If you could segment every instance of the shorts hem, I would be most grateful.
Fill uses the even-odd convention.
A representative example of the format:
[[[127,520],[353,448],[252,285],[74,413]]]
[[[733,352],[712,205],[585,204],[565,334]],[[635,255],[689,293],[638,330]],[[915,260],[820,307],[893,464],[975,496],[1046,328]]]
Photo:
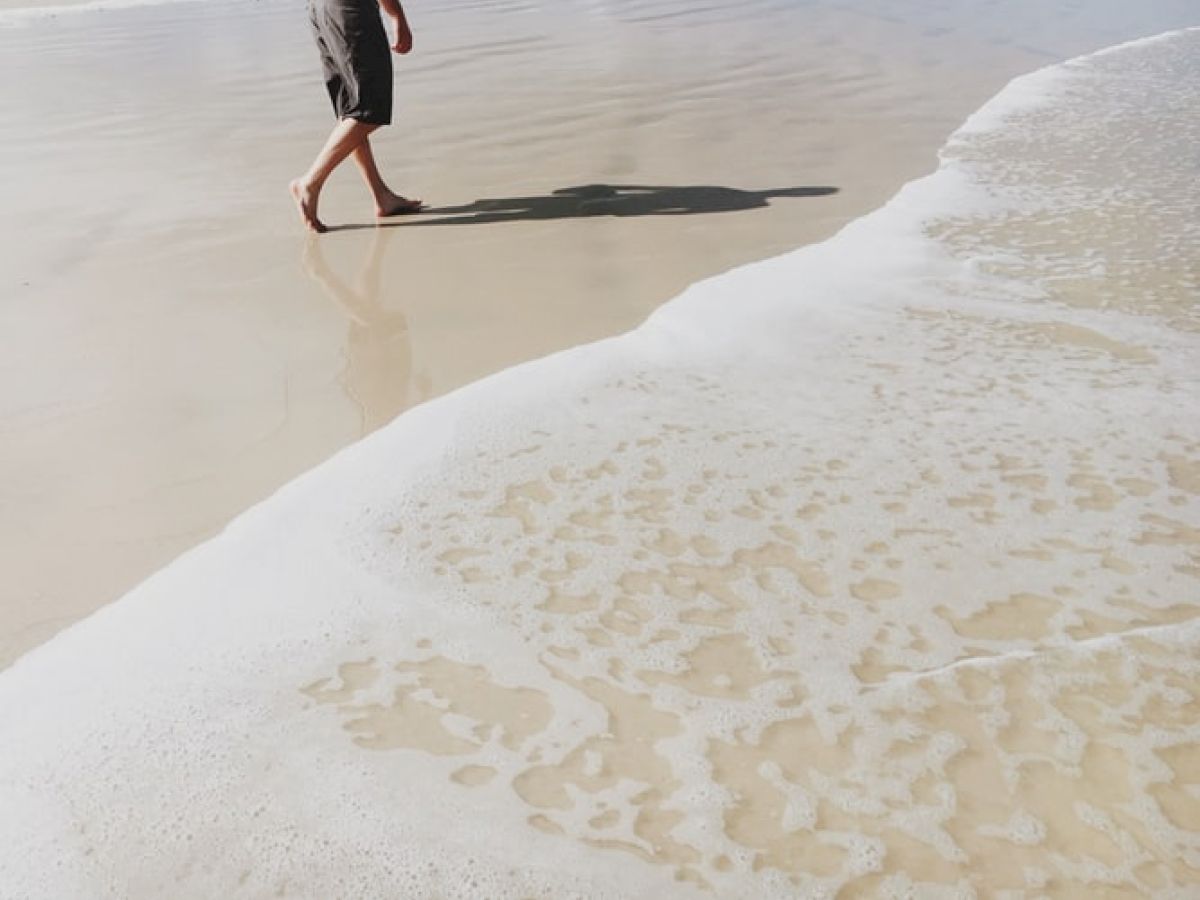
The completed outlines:
[[[369,124],[379,126],[387,126],[391,124],[391,118],[371,113],[346,113],[339,115],[339,120],[351,119],[364,124]]]

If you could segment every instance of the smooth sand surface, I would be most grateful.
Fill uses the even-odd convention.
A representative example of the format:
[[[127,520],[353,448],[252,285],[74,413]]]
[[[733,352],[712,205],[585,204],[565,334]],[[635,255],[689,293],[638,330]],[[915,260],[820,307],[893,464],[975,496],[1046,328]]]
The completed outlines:
[[[519,3],[410,5],[417,49],[397,64],[397,123],[378,139],[379,154],[397,189],[427,199],[434,212],[376,229],[364,191],[348,167],[331,181],[321,215],[344,228],[314,242],[303,234],[286,194],[287,179],[304,169],[330,124],[313,48],[296,4],[190,3],[59,15],[0,29],[7,90],[0,101],[3,265],[0,269],[0,666],[120,594],[286,481],[411,406],[510,365],[627,330],[671,296],[698,279],[826,237],[935,165],[935,151],[957,123],[1015,74],[1085,50],[1188,22],[1188,4],[1160,2],[1101,17],[1056,4],[1017,3],[1002,13],[943,10],[916,15],[914,2],[881,16],[875,3],[688,5],[674,1],[529,6]]]

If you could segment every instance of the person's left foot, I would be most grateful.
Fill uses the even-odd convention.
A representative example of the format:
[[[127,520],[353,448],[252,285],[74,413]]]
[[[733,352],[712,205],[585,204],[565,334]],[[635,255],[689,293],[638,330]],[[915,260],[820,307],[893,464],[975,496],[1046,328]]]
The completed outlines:
[[[329,229],[320,221],[317,215],[317,204],[319,197],[319,190],[315,191],[304,183],[302,179],[295,179],[289,183],[289,188],[297,207],[300,217],[310,231],[314,233],[324,233]]]
[[[376,203],[376,216],[381,217],[387,217],[415,213],[421,211],[424,207],[423,201],[416,199],[409,199],[398,195],[392,194],[388,199]]]

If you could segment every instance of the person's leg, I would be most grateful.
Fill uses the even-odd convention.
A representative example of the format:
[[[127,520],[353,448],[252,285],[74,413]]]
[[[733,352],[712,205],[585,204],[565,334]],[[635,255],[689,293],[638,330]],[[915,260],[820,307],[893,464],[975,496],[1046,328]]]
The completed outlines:
[[[368,137],[353,149],[353,157],[374,198],[376,214],[382,217],[419,211],[423,205],[420,200],[408,199],[393,192],[383,180],[374,157],[371,144]]]
[[[362,144],[378,126],[351,118],[344,118],[337,123],[324,146],[307,172],[291,182],[290,189],[302,218],[307,226],[315,232],[324,232],[326,228],[318,217],[318,204],[320,192],[332,171]]]

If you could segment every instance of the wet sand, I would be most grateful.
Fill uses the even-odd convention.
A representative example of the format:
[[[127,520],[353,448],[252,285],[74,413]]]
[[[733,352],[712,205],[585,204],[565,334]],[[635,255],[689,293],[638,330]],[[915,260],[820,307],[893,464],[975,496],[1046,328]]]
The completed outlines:
[[[397,125],[381,137],[379,153],[397,188],[448,210],[376,229],[352,172],[336,175],[321,210],[328,221],[352,226],[312,243],[296,224],[283,187],[320,143],[330,122],[302,14],[287,4],[186,4],[61,15],[0,30],[0,53],[16,90],[0,101],[0,162],[7,208],[0,235],[6,254],[0,291],[0,469],[4,474],[0,529],[5,577],[0,589],[0,665],[119,595],[285,482],[409,407],[510,365],[627,330],[688,283],[828,236],[936,164],[935,151],[957,123],[1015,74],[1097,46],[1187,22],[1185,4],[1160,3],[1094,21],[1027,3],[992,20],[948,12],[884,19],[866,3],[798,9],[763,2],[692,10],[679,4],[633,2],[535,10],[518,3],[411,8],[417,50],[398,64]]]

